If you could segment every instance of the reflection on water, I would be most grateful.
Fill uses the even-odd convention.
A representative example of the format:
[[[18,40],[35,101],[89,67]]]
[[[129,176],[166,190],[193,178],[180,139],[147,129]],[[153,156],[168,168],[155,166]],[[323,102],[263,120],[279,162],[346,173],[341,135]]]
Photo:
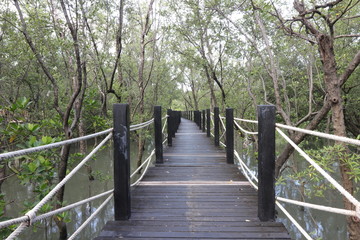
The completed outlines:
[[[314,239],[347,239],[346,218],[342,215],[316,210],[301,207],[286,203],[281,203],[293,217],[310,235]],[[257,162],[253,145],[248,141],[245,143],[238,139],[236,143],[236,148],[242,159],[257,176]],[[306,202],[322,205],[340,208],[343,208],[342,195],[335,190],[326,190],[323,197],[316,197],[310,198],[306,197]],[[276,196],[302,201],[302,197],[300,193],[300,183],[288,179],[285,184],[277,185],[276,188]],[[305,239],[292,222],[282,213],[280,209],[277,209],[277,221],[284,223],[292,238],[292,239],[301,240]],[[295,153],[289,160],[288,164],[292,165],[295,161],[299,171],[308,167],[309,165],[302,157]],[[290,173],[290,170],[285,170],[282,174],[285,176]],[[277,146],[277,149],[282,149],[282,146]],[[331,176],[337,180],[338,176]],[[331,184],[329,183],[324,180],[325,184]],[[311,188],[311,186],[307,186],[306,187]]]
[[[90,164],[97,177],[95,181],[89,181],[86,168],[82,168],[66,185],[65,190],[65,197],[66,205],[79,201],[106,191],[113,188],[113,150],[112,146],[108,146],[97,153],[94,159],[90,160]],[[7,206],[7,216],[16,217],[21,216],[24,208],[23,201],[34,202],[34,194],[31,186],[24,186],[14,177],[9,180],[4,182],[2,189],[8,203],[12,203]],[[36,228],[27,230],[20,235],[19,239],[24,240],[58,240],[58,229],[51,217],[36,224]],[[69,236],[97,209],[106,198],[105,197],[72,209],[69,213],[70,222],[67,224]],[[99,232],[108,220],[113,220],[113,201],[110,201],[107,205],[91,222],[80,234],[78,239],[91,239],[98,235]],[[132,142],[131,149],[131,173],[136,169],[137,153],[137,145]],[[153,148],[153,144],[147,144],[143,159],[147,158]]]

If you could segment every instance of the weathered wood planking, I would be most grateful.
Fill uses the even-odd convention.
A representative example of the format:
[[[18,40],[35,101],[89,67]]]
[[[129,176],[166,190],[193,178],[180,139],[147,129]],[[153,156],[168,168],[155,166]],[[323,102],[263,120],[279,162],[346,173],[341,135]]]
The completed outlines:
[[[213,146],[213,142],[192,122],[182,119],[182,123],[173,141],[173,147],[164,150],[164,163],[151,168],[140,185],[132,191],[132,212],[131,219],[127,221],[109,221],[95,240],[130,239],[246,239],[291,239],[283,225],[276,222],[260,222],[257,217],[257,194],[235,166],[226,163],[226,156],[224,150]]]

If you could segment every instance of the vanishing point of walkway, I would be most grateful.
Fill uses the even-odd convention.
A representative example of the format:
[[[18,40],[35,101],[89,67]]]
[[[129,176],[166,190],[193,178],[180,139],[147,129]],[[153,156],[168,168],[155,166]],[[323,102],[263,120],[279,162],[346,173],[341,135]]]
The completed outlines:
[[[191,121],[183,119],[179,129],[173,141],[173,146],[168,148],[164,152],[164,163],[151,168],[143,180],[132,192],[132,214],[130,220],[124,221],[112,221],[108,222],[96,240],[129,239],[290,239],[286,229],[281,223],[273,222],[260,222],[257,217],[257,193],[244,178],[235,165],[227,164],[225,153],[222,149],[215,147],[209,138]]]

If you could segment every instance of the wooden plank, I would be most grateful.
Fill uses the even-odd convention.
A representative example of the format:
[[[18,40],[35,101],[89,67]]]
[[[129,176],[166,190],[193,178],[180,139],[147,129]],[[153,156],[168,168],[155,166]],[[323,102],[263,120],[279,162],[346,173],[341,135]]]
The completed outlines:
[[[164,163],[151,167],[141,183],[133,189],[131,194],[132,202],[132,218],[127,221],[109,221],[95,240],[130,239],[230,239],[291,239],[282,223],[272,222],[260,222],[257,216],[257,194],[239,171],[237,167],[226,163],[226,155],[224,150],[214,146],[212,141],[193,123],[183,119],[178,132],[172,143],[173,147],[164,149]]]

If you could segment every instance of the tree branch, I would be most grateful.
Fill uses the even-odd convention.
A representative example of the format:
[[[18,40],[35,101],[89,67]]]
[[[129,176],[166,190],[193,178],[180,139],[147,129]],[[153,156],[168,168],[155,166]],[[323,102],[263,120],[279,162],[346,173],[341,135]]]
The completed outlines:
[[[347,80],[350,76],[355,70],[360,63],[360,51],[358,51],[356,55],[355,55],[353,59],[349,64],[347,68],[344,73],[340,76],[339,81],[340,86],[342,86]]]

